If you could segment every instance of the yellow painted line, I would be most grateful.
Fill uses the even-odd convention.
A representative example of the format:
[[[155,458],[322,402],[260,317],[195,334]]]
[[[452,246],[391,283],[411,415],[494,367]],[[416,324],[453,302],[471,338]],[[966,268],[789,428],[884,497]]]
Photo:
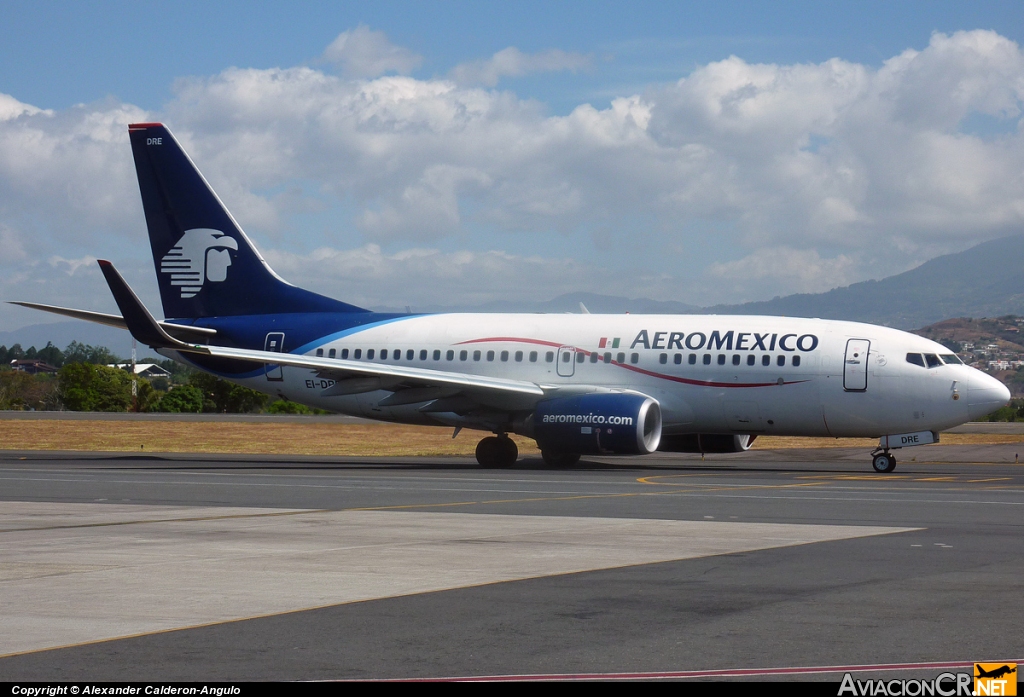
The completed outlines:
[[[1013,479],[1009,477],[1001,477],[1003,478],[995,477],[997,478],[973,479],[965,480],[970,483],[986,482],[999,481],[1010,481]]]
[[[946,476],[944,477],[920,477],[915,479],[915,481],[929,481],[944,482],[948,482],[961,481],[955,477],[951,476]]]

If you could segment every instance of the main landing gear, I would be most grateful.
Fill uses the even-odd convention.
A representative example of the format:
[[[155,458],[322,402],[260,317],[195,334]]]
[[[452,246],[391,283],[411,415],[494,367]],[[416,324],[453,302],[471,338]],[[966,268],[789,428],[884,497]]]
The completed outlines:
[[[875,471],[881,473],[889,473],[895,470],[896,466],[896,459],[887,449],[883,451],[876,450],[872,454],[872,466]]]
[[[543,460],[548,467],[561,468],[566,468],[574,466],[580,459],[580,454],[555,452],[548,450],[542,450],[541,453]]]
[[[494,436],[486,437],[480,441],[476,449],[476,459],[481,466],[489,468],[509,468],[516,462],[519,454],[517,445],[505,433]]]

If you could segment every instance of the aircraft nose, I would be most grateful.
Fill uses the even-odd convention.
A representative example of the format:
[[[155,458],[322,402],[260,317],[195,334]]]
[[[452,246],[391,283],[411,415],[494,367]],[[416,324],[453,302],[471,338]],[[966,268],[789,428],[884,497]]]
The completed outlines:
[[[998,380],[979,371],[971,376],[968,389],[968,413],[972,420],[982,417],[1006,405],[1010,399],[1010,393],[1006,386]]]

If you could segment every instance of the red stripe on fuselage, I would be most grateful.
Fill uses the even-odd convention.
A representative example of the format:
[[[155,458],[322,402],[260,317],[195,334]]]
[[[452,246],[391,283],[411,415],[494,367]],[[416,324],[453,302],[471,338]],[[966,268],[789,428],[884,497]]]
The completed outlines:
[[[659,373],[612,360],[609,364],[652,377],[689,385],[709,387],[734,388],[749,388],[778,386],[779,382],[757,383],[729,383],[710,381],[702,381]],[[522,343],[554,347],[571,346],[566,344],[520,337],[489,337],[455,343],[459,345],[491,342]],[[588,356],[597,353],[576,347],[572,347],[577,352]],[[794,381],[784,381],[782,385],[800,384],[808,380],[796,380]]]

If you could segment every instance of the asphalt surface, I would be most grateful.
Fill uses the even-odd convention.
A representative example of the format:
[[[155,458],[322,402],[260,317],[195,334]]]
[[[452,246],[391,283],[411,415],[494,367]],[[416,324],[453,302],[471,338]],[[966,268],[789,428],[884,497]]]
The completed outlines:
[[[0,654],[0,680],[295,680],[629,673],[762,669],[769,678],[786,668],[1024,659],[1020,624],[1024,569],[1024,471],[1013,459],[1020,446],[936,446],[902,452],[895,474],[875,475],[865,452],[841,450],[758,452],[715,458],[661,455],[637,459],[590,459],[571,470],[551,471],[538,459],[523,459],[511,470],[482,470],[467,459],[377,459],[145,456],[0,451],[0,596],[22,600],[0,604],[0,623],[38,630],[46,647]],[[142,632],[105,627],[95,640],[65,642],[45,624],[57,616],[87,635],[105,612],[144,622],[145,609],[163,598],[146,583],[168,582],[186,556],[195,564],[185,609],[197,620],[166,618],[165,629]],[[317,537],[363,536],[389,525],[396,532],[346,547]],[[935,677],[939,669],[862,672],[857,677]],[[366,582],[338,603],[335,587],[358,575]],[[68,603],[66,594],[99,582],[102,592]],[[662,535],[677,535],[667,549],[642,549]],[[301,594],[319,592],[309,578],[323,578],[321,604]],[[407,541],[418,535],[434,535],[433,547]],[[818,672],[803,675],[837,681],[842,673]],[[130,566],[136,549],[153,561]],[[722,548],[698,543],[729,538]],[[274,551],[292,543],[294,556]],[[265,543],[266,566],[257,564]]]

